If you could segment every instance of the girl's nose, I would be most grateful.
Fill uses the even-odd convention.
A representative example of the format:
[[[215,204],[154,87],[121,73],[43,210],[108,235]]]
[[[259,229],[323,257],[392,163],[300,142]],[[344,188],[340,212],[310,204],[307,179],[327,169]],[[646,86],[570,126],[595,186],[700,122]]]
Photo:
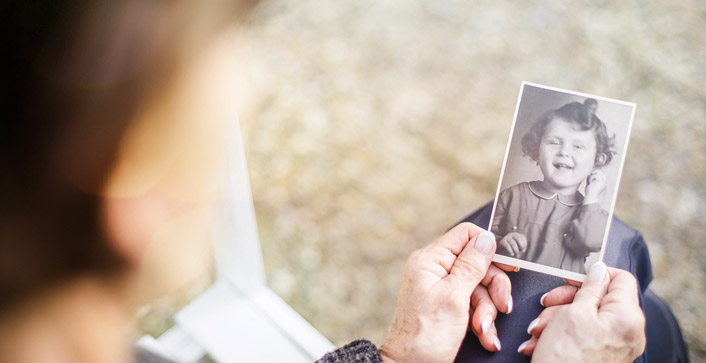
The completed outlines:
[[[559,149],[558,151],[559,155],[564,156],[569,156],[570,154],[570,150],[571,150],[570,146],[566,144],[562,144]]]

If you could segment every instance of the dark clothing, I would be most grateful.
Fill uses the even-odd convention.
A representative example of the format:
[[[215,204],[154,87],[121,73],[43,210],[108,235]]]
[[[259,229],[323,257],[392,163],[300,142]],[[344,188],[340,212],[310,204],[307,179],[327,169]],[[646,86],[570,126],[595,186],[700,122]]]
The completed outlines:
[[[583,205],[583,197],[577,192],[575,196],[568,197],[546,190],[539,181],[519,183],[500,192],[491,231],[501,238],[512,232],[521,234],[527,239],[527,250],[519,256],[513,256],[498,243],[498,254],[510,256],[523,260],[579,273],[585,273],[585,261],[589,253],[600,251],[609,214],[596,203]]]
[[[372,342],[364,339],[360,339],[352,342],[344,346],[326,354],[315,363],[382,363],[382,359],[380,353]],[[177,363],[172,360],[138,346],[135,350],[135,363]]]
[[[618,219],[613,218],[607,244],[605,250],[604,262],[609,266],[623,269],[632,273],[638,281],[641,305],[646,317],[646,331],[647,341],[645,353],[635,361],[642,363],[646,362],[653,363],[688,362],[688,354],[677,322],[666,304],[647,288],[653,277],[648,249],[641,235]],[[488,352],[479,344],[476,336],[470,331],[460,349],[456,362],[529,362],[530,358],[517,353],[517,347],[531,337],[525,332],[531,321],[536,318],[543,309],[539,302],[542,295],[555,287],[563,285],[564,281],[560,278],[523,269],[516,273],[508,273],[512,284],[512,292],[514,303],[514,311],[510,315],[499,314],[495,322],[503,350],[495,353]],[[471,222],[481,226],[488,226],[492,207],[490,203],[464,219],[463,222]]]
[[[315,362],[317,363],[382,363],[382,359],[380,354],[374,344],[367,340],[361,339],[353,342],[336,350],[326,354],[320,359]]]

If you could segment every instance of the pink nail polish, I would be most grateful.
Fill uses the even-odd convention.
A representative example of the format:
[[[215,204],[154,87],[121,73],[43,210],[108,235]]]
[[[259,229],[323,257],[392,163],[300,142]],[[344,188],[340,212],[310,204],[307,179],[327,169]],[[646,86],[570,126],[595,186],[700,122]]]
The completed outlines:
[[[514,304],[513,303],[513,299],[511,294],[508,294],[507,307],[507,314],[509,314],[512,312]]]
[[[529,340],[524,342],[518,347],[518,353],[522,353],[527,346],[529,342]]]

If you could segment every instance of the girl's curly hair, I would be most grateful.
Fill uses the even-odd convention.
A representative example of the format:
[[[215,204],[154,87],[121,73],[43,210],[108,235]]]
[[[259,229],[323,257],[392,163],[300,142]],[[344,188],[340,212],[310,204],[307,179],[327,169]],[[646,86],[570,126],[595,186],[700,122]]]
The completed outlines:
[[[590,98],[585,100],[583,104],[576,102],[569,103],[555,110],[550,111],[542,115],[533,125],[527,134],[524,135],[521,141],[523,155],[530,157],[533,161],[538,161],[539,157],[539,147],[541,139],[544,134],[547,125],[556,118],[578,125],[583,130],[592,130],[595,136],[597,149],[595,162],[595,166],[600,168],[610,163],[616,153],[614,150],[615,146],[615,135],[609,136],[605,124],[594,114],[598,102],[594,99]]]

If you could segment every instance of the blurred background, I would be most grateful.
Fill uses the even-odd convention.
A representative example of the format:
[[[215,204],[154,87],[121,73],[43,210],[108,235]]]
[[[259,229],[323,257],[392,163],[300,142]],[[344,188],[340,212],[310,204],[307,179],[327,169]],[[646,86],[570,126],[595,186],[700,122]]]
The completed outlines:
[[[615,214],[644,235],[651,252],[654,276],[651,287],[671,305],[680,322],[694,362],[706,362],[706,109],[706,3],[700,0],[654,1],[476,1],[372,0],[342,1],[274,0],[265,2],[255,15],[246,36],[251,45],[249,83],[253,100],[240,110],[248,163],[269,285],[337,346],[362,336],[380,344],[392,319],[402,269],[408,253],[431,242],[450,226],[494,197],[519,90],[522,80],[638,103]]]

